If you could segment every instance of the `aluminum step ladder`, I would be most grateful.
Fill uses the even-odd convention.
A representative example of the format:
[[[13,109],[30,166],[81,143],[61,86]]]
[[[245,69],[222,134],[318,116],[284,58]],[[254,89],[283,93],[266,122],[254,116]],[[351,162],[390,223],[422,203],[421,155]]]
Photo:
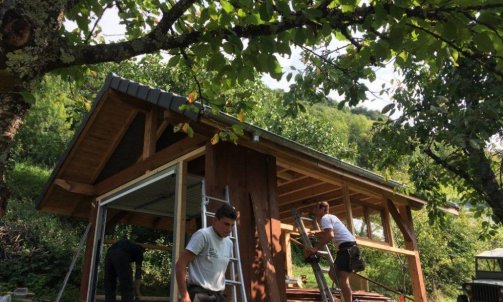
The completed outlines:
[[[291,211],[297,228],[301,237],[302,242],[304,246],[311,249],[313,245],[309,236],[306,231],[304,221],[310,222],[313,230],[321,231],[319,225],[315,219],[309,217],[305,217],[300,215],[295,208]],[[328,269],[323,269],[317,261],[310,262],[310,263],[314,272],[317,284],[320,290],[322,301],[327,302],[333,302],[335,301],[331,290],[326,281],[324,273],[328,271]],[[329,263],[330,267],[334,268],[334,259],[327,245],[325,245],[316,253],[326,259]],[[340,296],[341,302],[345,302],[341,292]],[[337,287],[340,288],[336,278],[335,277]]]
[[[237,224],[234,224],[230,237],[233,242],[233,246],[232,253],[228,268],[230,279],[225,280],[227,286],[231,286],[232,296],[232,302],[238,302],[237,290],[240,289],[241,302],[247,302],[246,289],[243,281],[243,277],[239,247]],[[207,228],[207,217],[215,217],[215,213],[208,211],[208,206],[211,200],[212,201],[222,202],[231,205],[228,185],[225,188],[225,199],[222,199],[206,195],[205,184],[204,179],[202,182],[202,199],[201,206],[202,226]]]

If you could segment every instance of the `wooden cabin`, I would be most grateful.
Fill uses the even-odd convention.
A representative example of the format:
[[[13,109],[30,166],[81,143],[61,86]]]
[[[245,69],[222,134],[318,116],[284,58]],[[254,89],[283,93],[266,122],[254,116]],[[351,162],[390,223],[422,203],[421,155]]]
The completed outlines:
[[[41,211],[76,217],[89,221],[91,229],[87,237],[81,280],[80,301],[94,301],[98,267],[105,229],[116,224],[127,224],[165,230],[173,236],[172,256],[175,260],[184,248],[185,234],[195,232],[191,219],[201,215],[201,201],[204,194],[222,198],[227,187],[232,205],[240,212],[238,228],[240,251],[248,301],[287,301],[285,281],[291,274],[290,232],[295,231],[291,211],[294,208],[303,213],[320,201],[329,201],[331,212],[339,217],[357,237],[360,246],[406,255],[408,262],[415,301],[426,301],[426,293],[413,224],[411,211],[421,209],[427,202],[416,197],[398,193],[399,184],[368,171],[326,155],[259,128],[246,124],[244,133],[235,144],[227,142],[211,143],[212,137],[220,131],[228,129],[239,121],[225,114],[216,114],[196,103],[196,110],[179,107],[188,103],[187,98],[143,85],[110,74],[99,93],[92,109],[53,173],[36,205]],[[397,247],[392,232],[392,223],[399,227],[405,243],[404,247]],[[174,128],[183,123],[189,123],[194,132],[192,138],[182,131],[174,132]],[[178,291],[172,276],[171,297],[178,297]]]

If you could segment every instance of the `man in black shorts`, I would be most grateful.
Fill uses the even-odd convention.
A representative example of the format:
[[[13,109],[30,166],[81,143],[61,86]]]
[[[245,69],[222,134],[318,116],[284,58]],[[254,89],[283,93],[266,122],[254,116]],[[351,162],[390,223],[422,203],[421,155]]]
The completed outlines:
[[[346,227],[335,215],[329,214],[329,206],[328,202],[321,202],[314,206],[312,211],[317,220],[320,224],[321,232],[317,233],[319,240],[315,247],[305,249],[305,256],[307,257],[316,253],[329,242],[333,241],[338,247],[335,261],[335,277],[332,269],[329,273],[330,278],[339,285],[345,302],[352,302],[352,292],[349,281],[349,275],[354,271],[350,266],[350,255],[349,250],[355,251],[359,253],[358,247],[356,245],[356,239]],[[335,279],[336,275],[338,282]]]
[[[142,246],[125,239],[123,239],[113,244],[108,250],[105,259],[105,273],[104,277],[105,299],[106,302],[115,302],[116,298],[117,278],[120,284],[121,302],[133,302],[135,297],[137,301],[141,300],[140,284],[141,276],[141,270],[143,258],[143,254],[145,250]],[[133,283],[131,263],[135,262],[134,294],[133,291]]]

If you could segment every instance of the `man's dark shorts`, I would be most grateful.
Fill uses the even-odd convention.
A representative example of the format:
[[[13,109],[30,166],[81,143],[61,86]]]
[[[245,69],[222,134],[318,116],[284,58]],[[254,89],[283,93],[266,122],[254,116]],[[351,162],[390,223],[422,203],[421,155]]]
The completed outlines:
[[[223,292],[214,292],[206,290],[205,289],[198,286],[190,285],[188,287],[189,295],[191,299],[192,302],[225,302],[227,301],[226,296]]]
[[[357,244],[355,243],[357,242],[344,242],[339,245],[339,248],[336,255],[335,264],[337,269],[343,271],[351,273],[353,271],[350,267],[350,255],[348,251],[349,248]]]

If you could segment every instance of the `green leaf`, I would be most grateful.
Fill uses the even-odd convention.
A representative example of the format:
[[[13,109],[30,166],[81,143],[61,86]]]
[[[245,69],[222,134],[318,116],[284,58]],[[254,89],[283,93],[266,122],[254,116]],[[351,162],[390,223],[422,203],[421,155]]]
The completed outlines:
[[[301,45],[306,41],[306,36],[304,30],[301,28],[295,30],[294,41],[296,44]]]
[[[395,24],[391,29],[389,35],[389,44],[391,48],[395,50],[399,50],[401,49],[403,45],[404,37],[407,33],[406,30],[405,25],[399,24]]]
[[[170,67],[174,67],[174,66],[178,65],[178,64],[180,60],[180,56],[173,56],[169,61],[167,65]]]
[[[382,114],[385,114],[391,110],[394,109],[395,105],[396,104],[390,103],[392,104],[389,104],[384,107],[383,108],[381,111]]]
[[[280,79],[281,81],[282,73],[282,68],[280,64],[274,55],[270,55],[268,58],[269,72],[272,78],[273,78],[279,81]]]
[[[271,1],[272,0],[264,0],[262,3],[262,4],[259,9],[260,19],[266,22],[270,20],[272,20],[271,19],[273,15],[273,7]]]
[[[32,93],[28,92],[24,91],[26,92],[20,92],[20,94],[25,102],[31,104],[31,105],[35,104],[36,100],[35,96]]]
[[[214,53],[212,57],[209,60],[206,66],[210,70],[218,70],[225,66],[226,62],[225,58],[221,53],[217,52],[218,53]]]
[[[223,48],[225,52],[229,54],[233,54],[234,50],[234,49],[233,45],[229,42],[225,42],[224,44],[223,42]]]
[[[237,134],[238,135],[243,135],[244,133],[244,129],[243,124],[239,123],[241,124],[236,124],[232,125],[232,128],[233,132]]]
[[[220,1],[220,2],[222,6],[222,8],[226,11],[224,12],[230,13],[234,11],[234,7],[230,2],[223,0]]]
[[[374,53],[377,59],[381,60],[387,58],[389,54],[389,47],[387,42],[383,40],[381,40],[375,44],[374,51]]]
[[[238,36],[234,35],[229,35],[228,38],[229,42],[231,42],[235,47],[238,52],[241,52],[243,49],[243,44],[241,40]]]
[[[489,36],[486,32],[479,32],[474,35],[473,40],[476,44],[476,47],[481,50],[484,51],[492,51],[493,49],[493,43]]]

